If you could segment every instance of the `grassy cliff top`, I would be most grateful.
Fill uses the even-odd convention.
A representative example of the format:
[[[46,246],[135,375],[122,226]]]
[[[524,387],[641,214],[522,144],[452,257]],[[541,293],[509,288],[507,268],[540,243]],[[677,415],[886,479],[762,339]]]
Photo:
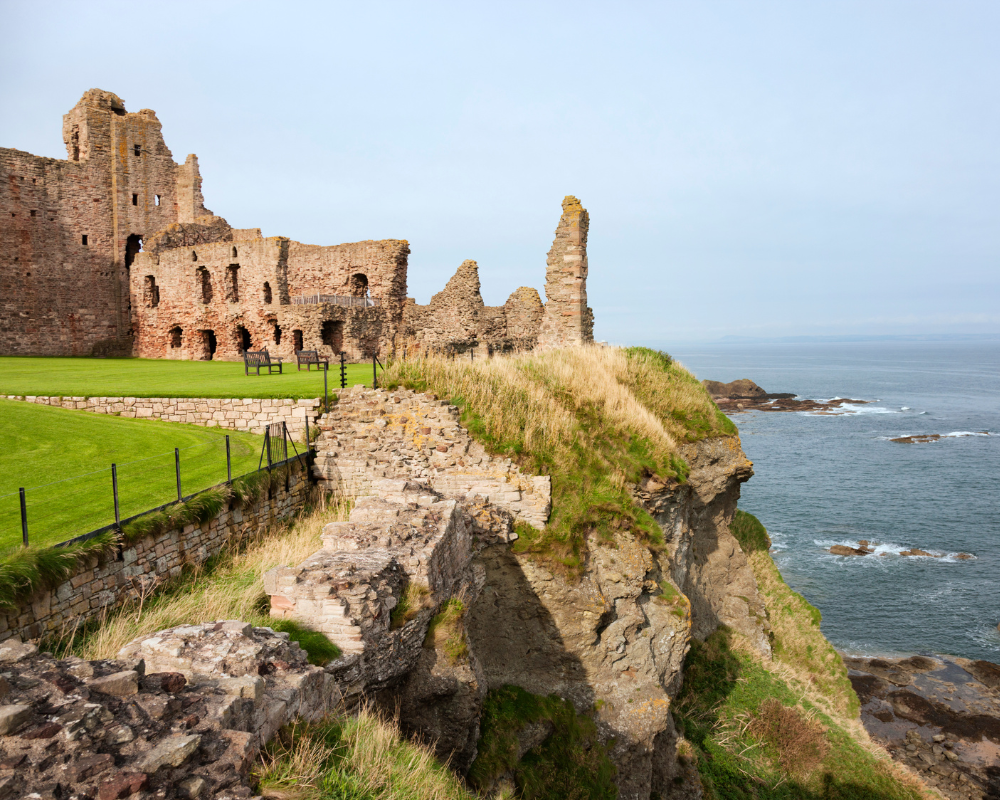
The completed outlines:
[[[385,371],[384,385],[429,391],[458,405],[469,432],[493,454],[507,456],[528,470],[553,477],[553,512],[543,533],[521,525],[517,549],[547,557],[571,575],[582,568],[588,535],[611,539],[615,531],[631,531],[654,547],[660,545],[662,535],[654,520],[634,503],[628,487],[651,475],[664,481],[685,481],[689,471],[679,445],[708,437],[736,435],[736,427],[721,413],[697,379],[665,354],[644,348],[619,348],[595,346],[537,352],[479,361],[431,358],[395,363]]]

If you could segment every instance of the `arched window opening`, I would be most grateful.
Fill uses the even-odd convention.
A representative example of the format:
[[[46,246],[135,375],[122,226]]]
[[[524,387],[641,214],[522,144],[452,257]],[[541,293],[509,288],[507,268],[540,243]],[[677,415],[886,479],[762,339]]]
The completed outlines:
[[[215,354],[217,349],[217,340],[214,330],[201,330],[203,353],[203,360],[213,360]]]
[[[203,304],[211,304],[213,297],[213,291],[209,271],[203,266],[198,268],[197,272],[201,290],[201,298]]]
[[[349,284],[350,295],[353,297],[364,297],[368,296],[369,287],[369,283],[366,275],[362,273],[357,273],[351,276]]]
[[[176,326],[169,330],[170,342],[170,347],[174,349],[182,347],[182,327]]]
[[[147,275],[144,280],[144,303],[149,308],[154,308],[158,306],[159,302],[159,288],[156,284],[155,277],[151,275]]]
[[[196,251],[192,250],[191,257],[192,262],[196,262],[198,260]]]
[[[303,332],[300,330],[293,330],[293,340],[294,350],[297,352],[303,349]]]
[[[273,331],[273,340],[275,345],[280,345],[282,332],[280,326],[274,321],[272,321]]]
[[[241,352],[249,351],[251,348],[251,337],[249,331],[243,326],[241,325],[236,328],[237,342]]]
[[[323,344],[328,346],[336,353],[342,352],[343,332],[344,323],[341,321],[325,321],[322,326],[322,340]]]
[[[137,254],[142,251],[142,237],[138,234],[132,234],[127,238],[125,252],[125,263],[126,269],[130,268]]]
[[[235,258],[238,256],[237,250],[236,246],[232,247],[232,257]]]
[[[272,291],[269,282],[265,282],[263,286],[263,300],[264,304],[272,304]]]
[[[239,264],[231,264],[227,269],[226,275],[227,279],[226,286],[226,298],[228,302],[239,303],[239,281],[238,277],[239,269]]]

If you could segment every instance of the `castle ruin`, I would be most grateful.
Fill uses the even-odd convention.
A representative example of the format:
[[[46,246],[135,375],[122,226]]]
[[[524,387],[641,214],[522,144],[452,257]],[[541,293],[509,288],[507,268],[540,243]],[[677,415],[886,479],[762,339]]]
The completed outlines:
[[[577,345],[593,341],[593,314],[586,304],[588,214],[575,197],[567,197],[548,261],[545,305],[535,289],[520,287],[502,307],[487,307],[482,299],[476,261],[464,261],[448,284],[425,307],[406,297],[409,243],[402,239],[323,246],[303,244],[280,236],[264,237],[259,229],[236,229],[205,208],[197,157],[190,154],[182,165],[174,162],[154,110],[127,112],[120,97],[92,88],[63,119],[66,161],[0,147],[0,355],[111,355],[200,360],[238,360],[243,351],[263,349],[290,360],[298,349],[314,350],[331,359],[343,352],[353,361],[400,352],[497,352]]]

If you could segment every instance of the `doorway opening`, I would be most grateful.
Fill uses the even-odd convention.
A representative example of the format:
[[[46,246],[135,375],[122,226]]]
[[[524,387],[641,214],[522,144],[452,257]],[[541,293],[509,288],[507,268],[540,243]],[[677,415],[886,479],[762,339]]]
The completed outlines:
[[[242,352],[249,351],[251,348],[251,339],[249,331],[243,326],[237,326],[237,338],[239,347]]]
[[[343,331],[344,323],[341,321],[325,321],[322,326],[322,340],[323,344],[329,346],[335,354],[341,352],[343,341]]]

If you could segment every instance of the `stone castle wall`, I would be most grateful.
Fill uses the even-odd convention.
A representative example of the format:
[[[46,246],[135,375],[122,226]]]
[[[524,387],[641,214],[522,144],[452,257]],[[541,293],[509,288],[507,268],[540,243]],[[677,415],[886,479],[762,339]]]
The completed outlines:
[[[537,344],[543,348],[574,346],[593,342],[593,311],[587,306],[586,279],[588,274],[587,243],[589,228],[589,215],[577,198],[568,195],[563,202],[563,210],[554,241],[547,258],[545,311]]]
[[[334,410],[319,419],[320,436],[316,443],[315,475],[325,489],[351,496],[370,495],[374,482],[384,478],[411,480],[426,484],[447,497],[465,500],[480,496],[512,514],[517,519],[540,529],[545,526],[551,507],[551,481],[549,477],[525,475],[511,460],[490,456],[459,423],[459,408],[425,395],[403,389],[392,391],[367,389],[357,386],[340,394]]]
[[[521,287],[512,294],[503,307],[487,307],[482,299],[477,262],[468,259],[462,264],[443,290],[433,296],[429,304],[423,307],[408,299],[404,312],[403,326],[408,348],[414,352],[434,352],[459,353],[473,350],[484,356],[490,353],[532,349],[536,342],[543,312],[542,304],[537,291],[528,287]]]
[[[128,114],[119,98],[108,92],[90,89],[64,118],[63,138],[67,148],[67,160],[41,157],[13,149],[0,148],[0,354],[85,355],[94,352],[131,352],[131,331],[128,266],[133,254],[127,247],[130,236],[142,237],[174,223],[210,213],[204,208],[197,159],[191,155],[184,164],[175,164],[162,136],[160,123],[152,109]]]
[[[307,418],[312,423],[322,402],[321,398],[300,400],[280,399],[160,398],[104,397],[9,396],[4,399],[25,401],[68,409],[115,415],[130,418],[153,419],[237,430],[260,434],[272,423],[285,422],[290,433],[297,437],[304,432]]]
[[[142,588],[156,582],[179,575],[184,565],[202,563],[215,554],[227,543],[246,534],[288,518],[299,512],[307,501],[311,486],[305,467],[293,462],[289,466],[288,489],[280,485],[272,494],[245,508],[226,508],[210,521],[145,537],[123,549],[119,561],[112,557],[81,570],[53,590],[40,593],[14,611],[0,612],[0,642],[15,635],[28,639],[51,636],[70,635],[77,626],[130,599],[137,599]]]
[[[544,309],[537,291],[522,286],[500,307],[486,307],[481,297],[477,262],[465,260],[447,286],[424,307],[406,298],[409,243],[403,240],[366,241],[332,246],[306,245],[283,237],[262,238],[259,228],[235,230],[205,208],[197,157],[190,154],[182,165],[174,162],[152,109],[129,114],[116,94],[91,89],[64,118],[63,131],[68,160],[45,158],[11,149],[0,149],[0,354],[49,355],[137,355],[149,358],[238,360],[245,349],[264,349],[290,360],[298,349],[316,350],[332,360],[344,351],[351,362],[407,351],[494,353],[592,342],[593,316],[586,299],[588,214],[574,197],[567,197],[548,261]],[[316,295],[362,302],[295,302]]]

